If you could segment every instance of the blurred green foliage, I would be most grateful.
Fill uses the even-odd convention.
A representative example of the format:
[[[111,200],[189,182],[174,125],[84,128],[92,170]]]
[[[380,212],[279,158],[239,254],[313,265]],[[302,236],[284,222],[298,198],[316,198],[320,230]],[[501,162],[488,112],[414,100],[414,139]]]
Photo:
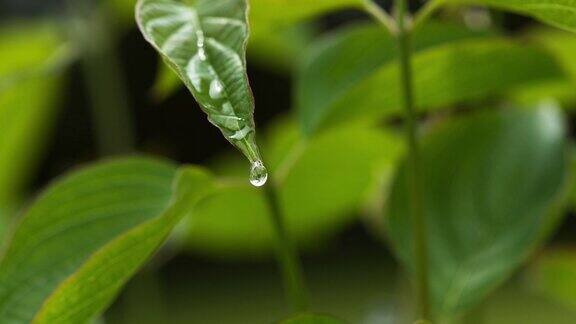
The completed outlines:
[[[576,107],[576,36],[576,5],[568,1],[472,0],[432,0],[425,9],[456,8],[434,20],[424,22],[412,37],[416,103],[421,113],[425,210],[427,216],[430,283],[435,311],[443,321],[497,323],[570,323],[575,314],[574,278],[576,264],[572,250],[543,249],[519,281],[509,280],[546,242],[568,210],[567,187],[574,198],[574,177],[568,165],[571,141],[566,125]],[[403,123],[395,36],[376,24],[352,22],[323,33],[319,18],[341,10],[365,10],[366,0],[251,0],[249,61],[272,72],[294,76],[294,108],[290,115],[277,118],[261,135],[262,154],[279,189],[280,204],[292,236],[303,251],[318,257],[323,247],[336,243],[339,233],[364,219],[367,232],[375,234],[377,242],[388,243],[410,275],[415,271],[406,184],[405,148],[399,132]],[[177,167],[169,162],[138,158],[100,162],[57,180],[25,212],[6,241],[0,261],[0,322],[74,323],[88,321],[108,307],[126,284],[173,232],[173,250],[217,260],[224,269],[239,260],[267,260],[273,252],[274,234],[270,225],[270,207],[262,192],[250,186],[247,179],[248,164],[226,151],[208,164],[215,174],[196,167]],[[66,26],[57,23],[21,21],[0,26],[0,230],[28,199],[30,183],[55,120],[65,84],[62,72],[81,54],[81,45],[61,35]],[[315,310],[331,313],[353,323],[408,323],[415,306],[404,277],[378,253],[354,251],[349,258],[311,263],[310,274]],[[287,317],[279,296],[280,283],[268,271],[251,273],[234,269],[171,283],[165,315],[172,323],[265,323]],[[470,3],[521,13],[568,31],[539,27],[508,34],[499,25],[477,30],[461,22]],[[113,0],[103,3],[119,35],[134,27],[134,1]],[[153,94],[156,100],[164,100],[181,86],[176,76],[161,62]],[[327,317],[306,314],[284,323],[340,323]],[[112,308],[104,322],[131,322],[119,303]],[[141,319],[154,310],[136,307]],[[213,63],[225,71],[224,60]]]

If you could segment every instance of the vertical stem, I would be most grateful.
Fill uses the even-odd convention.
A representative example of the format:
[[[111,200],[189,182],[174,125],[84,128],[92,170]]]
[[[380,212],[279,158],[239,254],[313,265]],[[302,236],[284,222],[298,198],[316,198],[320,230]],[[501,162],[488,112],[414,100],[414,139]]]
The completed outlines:
[[[273,182],[264,186],[264,190],[270,209],[272,225],[275,231],[278,259],[281,269],[287,296],[292,308],[296,312],[304,312],[308,310],[308,299],[300,262],[296,248],[286,228],[284,218],[278,197],[277,190]]]
[[[408,14],[407,0],[395,0],[395,4],[397,28],[397,37],[400,65],[400,80],[402,87],[402,103],[406,118],[406,138],[409,150],[409,188],[412,224],[412,229],[414,240],[414,247],[418,308],[419,315],[421,320],[430,320],[431,316],[429,297],[428,272],[428,257],[426,247],[426,236],[423,201],[421,167],[419,161],[420,155],[417,137],[417,119],[414,101],[411,58],[410,30],[407,25],[406,18]]]
[[[75,33],[76,43],[80,45],[83,52],[82,65],[91,102],[93,124],[95,129],[97,144],[101,155],[109,155],[125,153],[132,151],[135,143],[133,131],[132,120],[128,103],[128,97],[119,59],[115,52],[114,39],[108,22],[103,12],[97,10],[93,12],[76,12],[78,30],[73,32]]]

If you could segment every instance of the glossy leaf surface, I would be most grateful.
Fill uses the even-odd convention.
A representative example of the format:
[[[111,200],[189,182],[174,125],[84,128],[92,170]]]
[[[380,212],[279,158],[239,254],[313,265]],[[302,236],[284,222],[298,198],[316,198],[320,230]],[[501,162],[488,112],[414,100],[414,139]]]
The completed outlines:
[[[173,68],[198,101],[211,123],[218,127],[229,141],[244,153],[251,162],[261,160],[255,141],[255,127],[253,118],[254,102],[246,74],[245,48],[248,37],[247,14],[247,5],[245,0],[225,0],[221,1],[201,0],[192,2],[175,0],[142,0],[138,2],[136,18],[141,31],[146,39],[160,52],[169,66]]]
[[[551,231],[561,214],[557,208],[564,203],[568,171],[564,121],[557,108],[547,106],[536,109],[515,111],[492,112],[448,123],[423,140],[422,165],[424,207],[428,242],[430,286],[434,308],[441,318],[451,317],[476,304],[489,292],[510,276]],[[390,238],[397,254],[408,269],[414,271],[413,249],[406,174],[404,166],[398,176],[389,200],[386,223]]]

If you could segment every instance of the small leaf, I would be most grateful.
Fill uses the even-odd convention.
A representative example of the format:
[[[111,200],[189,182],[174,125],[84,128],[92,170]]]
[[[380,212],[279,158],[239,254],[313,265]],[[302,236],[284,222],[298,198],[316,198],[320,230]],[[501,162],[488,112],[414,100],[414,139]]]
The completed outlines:
[[[245,0],[225,0],[221,1],[199,0],[194,2],[174,0],[139,0],[136,17],[141,31],[146,39],[160,52],[166,61],[175,71],[197,100],[210,121],[221,130],[225,137],[245,155],[252,163],[261,160],[255,141],[255,127],[253,118],[254,104],[246,73],[245,47],[248,37],[247,14],[247,5]]]
[[[402,141],[392,134],[375,128],[351,127],[329,131],[308,141],[304,140],[294,123],[282,122],[274,129],[264,146],[264,152],[279,186],[281,200],[288,226],[295,240],[306,247],[321,244],[356,219],[356,212],[375,188],[378,181],[386,181],[402,149]],[[197,205],[190,228],[188,246],[192,250],[212,256],[235,258],[270,255],[273,251],[273,233],[269,218],[266,202],[261,192],[250,187],[243,181],[229,180],[222,188]],[[238,176],[236,164],[227,157],[224,166],[226,177]]]
[[[561,214],[557,208],[564,203],[568,171],[564,121],[558,110],[552,106],[532,110],[492,112],[449,123],[431,134],[423,141],[421,159],[425,216],[429,262],[430,288],[434,307],[441,318],[451,317],[475,305],[489,292],[509,277],[548,235],[557,223]],[[387,208],[387,228],[396,253],[410,272],[414,271],[413,246],[405,165],[397,177]]]
[[[209,189],[210,178],[202,171],[193,169],[176,176],[176,168],[171,164],[143,158],[133,158],[101,163],[73,173],[52,185],[27,211],[14,233],[0,263],[0,321],[8,323],[77,323],[86,322],[105,308],[132,274],[143,264],[160,245],[174,226],[187,212],[190,206],[204,191]],[[172,186],[175,177],[178,181],[176,187]]]
[[[297,91],[297,102],[300,118],[306,133],[310,134],[321,128],[356,121],[373,121],[399,113],[401,99],[397,64],[395,59],[393,40],[388,35],[372,26],[347,30],[318,43],[304,55],[305,59],[298,76]],[[519,85],[562,77],[563,72],[552,58],[543,51],[531,47],[519,45],[503,39],[483,36],[458,27],[443,26],[428,29],[423,28],[414,40],[416,50],[413,61],[416,104],[421,109],[436,109],[504,92]]]
[[[510,11],[531,16],[543,22],[547,23],[556,27],[571,31],[576,32],[576,3],[570,0],[440,0],[448,3],[467,4],[474,4],[490,6],[498,9]]]
[[[310,314],[302,314],[280,322],[282,324],[345,324],[346,322],[326,315]]]

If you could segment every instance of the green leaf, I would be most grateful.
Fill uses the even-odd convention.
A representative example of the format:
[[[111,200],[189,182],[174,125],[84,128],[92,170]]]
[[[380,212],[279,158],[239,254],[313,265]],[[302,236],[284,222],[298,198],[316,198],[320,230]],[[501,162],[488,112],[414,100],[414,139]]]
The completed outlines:
[[[280,322],[283,324],[344,324],[347,322],[328,316],[324,315],[312,314],[302,314]]]
[[[35,168],[45,143],[48,138],[58,112],[57,105],[59,95],[62,89],[62,77],[56,69],[68,52],[66,46],[54,26],[31,22],[26,24],[22,22],[9,24],[0,28],[0,127],[1,131],[0,136],[0,207],[8,216],[21,203],[27,184],[34,175]]]
[[[356,212],[364,200],[374,191],[379,180],[385,181],[402,149],[402,141],[394,135],[375,128],[352,127],[330,131],[309,141],[304,140],[294,123],[281,123],[273,132],[264,145],[264,154],[279,186],[281,202],[288,226],[295,240],[306,247],[312,247],[324,242],[356,219]],[[266,256],[273,252],[273,233],[269,218],[266,202],[261,192],[246,184],[245,180],[237,181],[238,169],[227,157],[225,167],[220,167],[229,179],[220,190],[197,205],[188,238],[188,246],[191,250],[217,257],[240,258],[255,256]]]
[[[365,26],[343,31],[318,43],[307,52],[297,80],[297,105],[305,133],[310,134],[321,128],[358,120],[376,120],[399,113],[401,99],[397,64],[394,58],[394,43],[391,37],[374,27]],[[486,34],[476,34],[460,27],[439,25],[431,28],[422,28],[419,34],[415,35],[414,42],[416,50],[413,61],[415,74],[414,79],[417,106],[421,109],[439,108],[505,92],[511,88],[538,80],[554,79],[564,74],[552,58],[542,51],[531,47],[519,45],[503,39],[482,37]]]
[[[576,32],[576,3],[571,0],[439,0],[449,3],[487,5],[498,9],[510,11],[531,16],[541,21],[556,27],[571,31]]]
[[[252,163],[261,160],[255,141],[255,127],[253,118],[254,104],[246,73],[245,47],[248,38],[247,13],[247,5],[245,0],[225,0],[221,1],[201,0],[190,2],[174,0],[139,0],[137,7],[137,22],[144,36],[162,55],[166,61],[175,71],[192,93],[212,123],[220,129],[225,137],[245,155]]]
[[[0,262],[0,321],[7,323],[84,323],[105,308],[132,274],[143,264],[160,245],[179,220],[187,213],[190,206],[209,187],[210,179],[203,171],[193,169],[177,174],[174,166],[165,162],[141,158],[132,158],[121,160],[104,162],[70,174],[49,187],[31,206],[18,225]],[[176,178],[177,186],[172,186]]]
[[[257,29],[259,25],[268,27],[271,25],[285,25],[313,17],[333,11],[343,9],[355,8],[359,9],[363,7],[363,0],[318,0],[314,1],[304,0],[250,0],[250,18]]]
[[[576,279],[574,275],[576,271],[576,254],[573,250],[565,249],[548,250],[538,257],[536,261],[529,269],[529,277],[533,289],[538,292],[576,310]]]
[[[491,112],[448,123],[423,140],[421,159],[425,217],[429,258],[430,286],[434,308],[442,319],[461,312],[476,304],[489,292],[506,279],[518,268],[551,231],[561,215],[557,208],[564,203],[568,170],[564,120],[557,108],[549,106],[531,110]],[[389,235],[396,253],[409,271],[414,272],[413,245],[407,187],[406,168],[404,165],[396,179],[388,204],[386,222]]]

